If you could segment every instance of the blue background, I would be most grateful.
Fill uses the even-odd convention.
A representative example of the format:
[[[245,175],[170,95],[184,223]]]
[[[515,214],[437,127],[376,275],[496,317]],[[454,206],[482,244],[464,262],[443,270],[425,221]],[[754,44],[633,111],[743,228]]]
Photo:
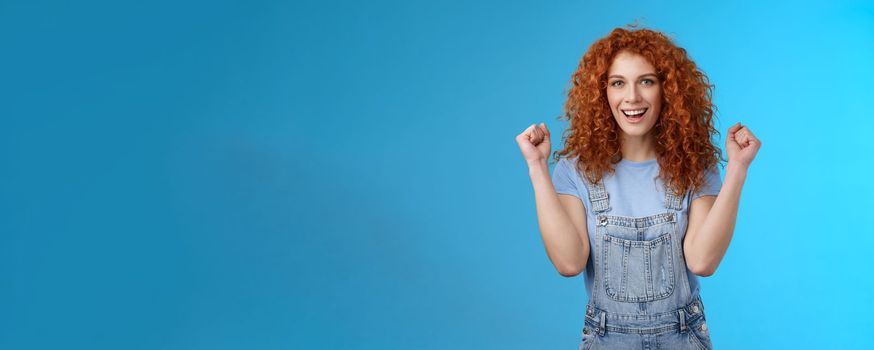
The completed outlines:
[[[715,348],[874,348],[871,213],[874,191],[871,178],[874,64],[874,5],[870,2],[760,2],[724,7],[687,2],[522,2],[406,1],[388,2],[104,1],[76,2],[0,1],[0,349],[569,349],[578,346],[585,302],[582,276],[562,278],[548,261],[538,230],[531,183],[514,137],[532,123],[547,122],[557,150],[567,123],[559,120],[571,74],[591,42],[634,20],[672,35],[714,82],[719,131],[741,120],[764,142],[745,184],[733,242],[716,274],[701,281]]]

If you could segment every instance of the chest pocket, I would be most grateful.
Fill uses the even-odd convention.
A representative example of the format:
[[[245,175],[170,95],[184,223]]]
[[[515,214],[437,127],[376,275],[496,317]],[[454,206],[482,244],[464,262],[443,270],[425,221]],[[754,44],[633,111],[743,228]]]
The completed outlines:
[[[673,267],[673,245],[670,233],[665,233],[651,240],[633,240],[610,235],[612,226],[605,226],[602,245],[602,265],[604,270],[606,293],[613,300],[624,302],[644,302],[663,299],[672,294],[675,284],[675,275]]]

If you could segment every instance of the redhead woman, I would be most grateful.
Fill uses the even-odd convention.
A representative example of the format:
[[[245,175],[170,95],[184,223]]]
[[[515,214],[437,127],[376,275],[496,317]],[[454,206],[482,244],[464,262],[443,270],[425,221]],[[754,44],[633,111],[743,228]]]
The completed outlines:
[[[515,138],[527,163],[533,185],[540,233],[550,260],[562,276],[571,277],[583,273],[588,299],[579,349],[712,349],[698,278],[714,275],[732,239],[741,193],[750,165],[762,144],[750,129],[738,123],[728,128],[725,143],[727,163],[712,139],[715,134],[711,84],[683,49],[677,46],[666,35],[649,29],[616,29],[590,46],[573,75],[563,117],[570,121],[563,138],[564,148],[554,153],[554,173],[549,175],[548,160],[551,152],[550,133],[544,123],[531,125]],[[725,176],[721,181],[718,166],[724,164]]]

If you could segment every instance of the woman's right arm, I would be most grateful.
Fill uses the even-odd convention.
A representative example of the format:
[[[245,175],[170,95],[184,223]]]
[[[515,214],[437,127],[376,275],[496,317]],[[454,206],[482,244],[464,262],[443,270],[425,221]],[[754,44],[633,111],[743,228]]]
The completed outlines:
[[[535,201],[537,217],[541,236],[549,258],[556,269],[562,276],[573,277],[585,270],[590,250],[586,224],[585,208],[579,198],[569,195],[556,193],[549,172],[546,160],[528,161],[529,173],[535,193]]]
[[[572,195],[558,194],[550,177],[547,162],[551,149],[550,132],[544,123],[538,125],[533,124],[515,138],[527,163],[535,194],[535,202],[538,221],[541,234],[549,259],[560,274],[567,277],[575,276],[585,270],[590,250],[586,222],[586,212],[580,199]]]

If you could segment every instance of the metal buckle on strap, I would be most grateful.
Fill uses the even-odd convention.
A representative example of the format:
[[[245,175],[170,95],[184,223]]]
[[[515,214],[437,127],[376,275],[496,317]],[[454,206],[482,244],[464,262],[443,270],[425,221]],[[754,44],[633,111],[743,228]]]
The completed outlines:
[[[604,215],[600,215],[598,218],[598,225],[601,226],[606,226],[608,222],[608,218]]]

